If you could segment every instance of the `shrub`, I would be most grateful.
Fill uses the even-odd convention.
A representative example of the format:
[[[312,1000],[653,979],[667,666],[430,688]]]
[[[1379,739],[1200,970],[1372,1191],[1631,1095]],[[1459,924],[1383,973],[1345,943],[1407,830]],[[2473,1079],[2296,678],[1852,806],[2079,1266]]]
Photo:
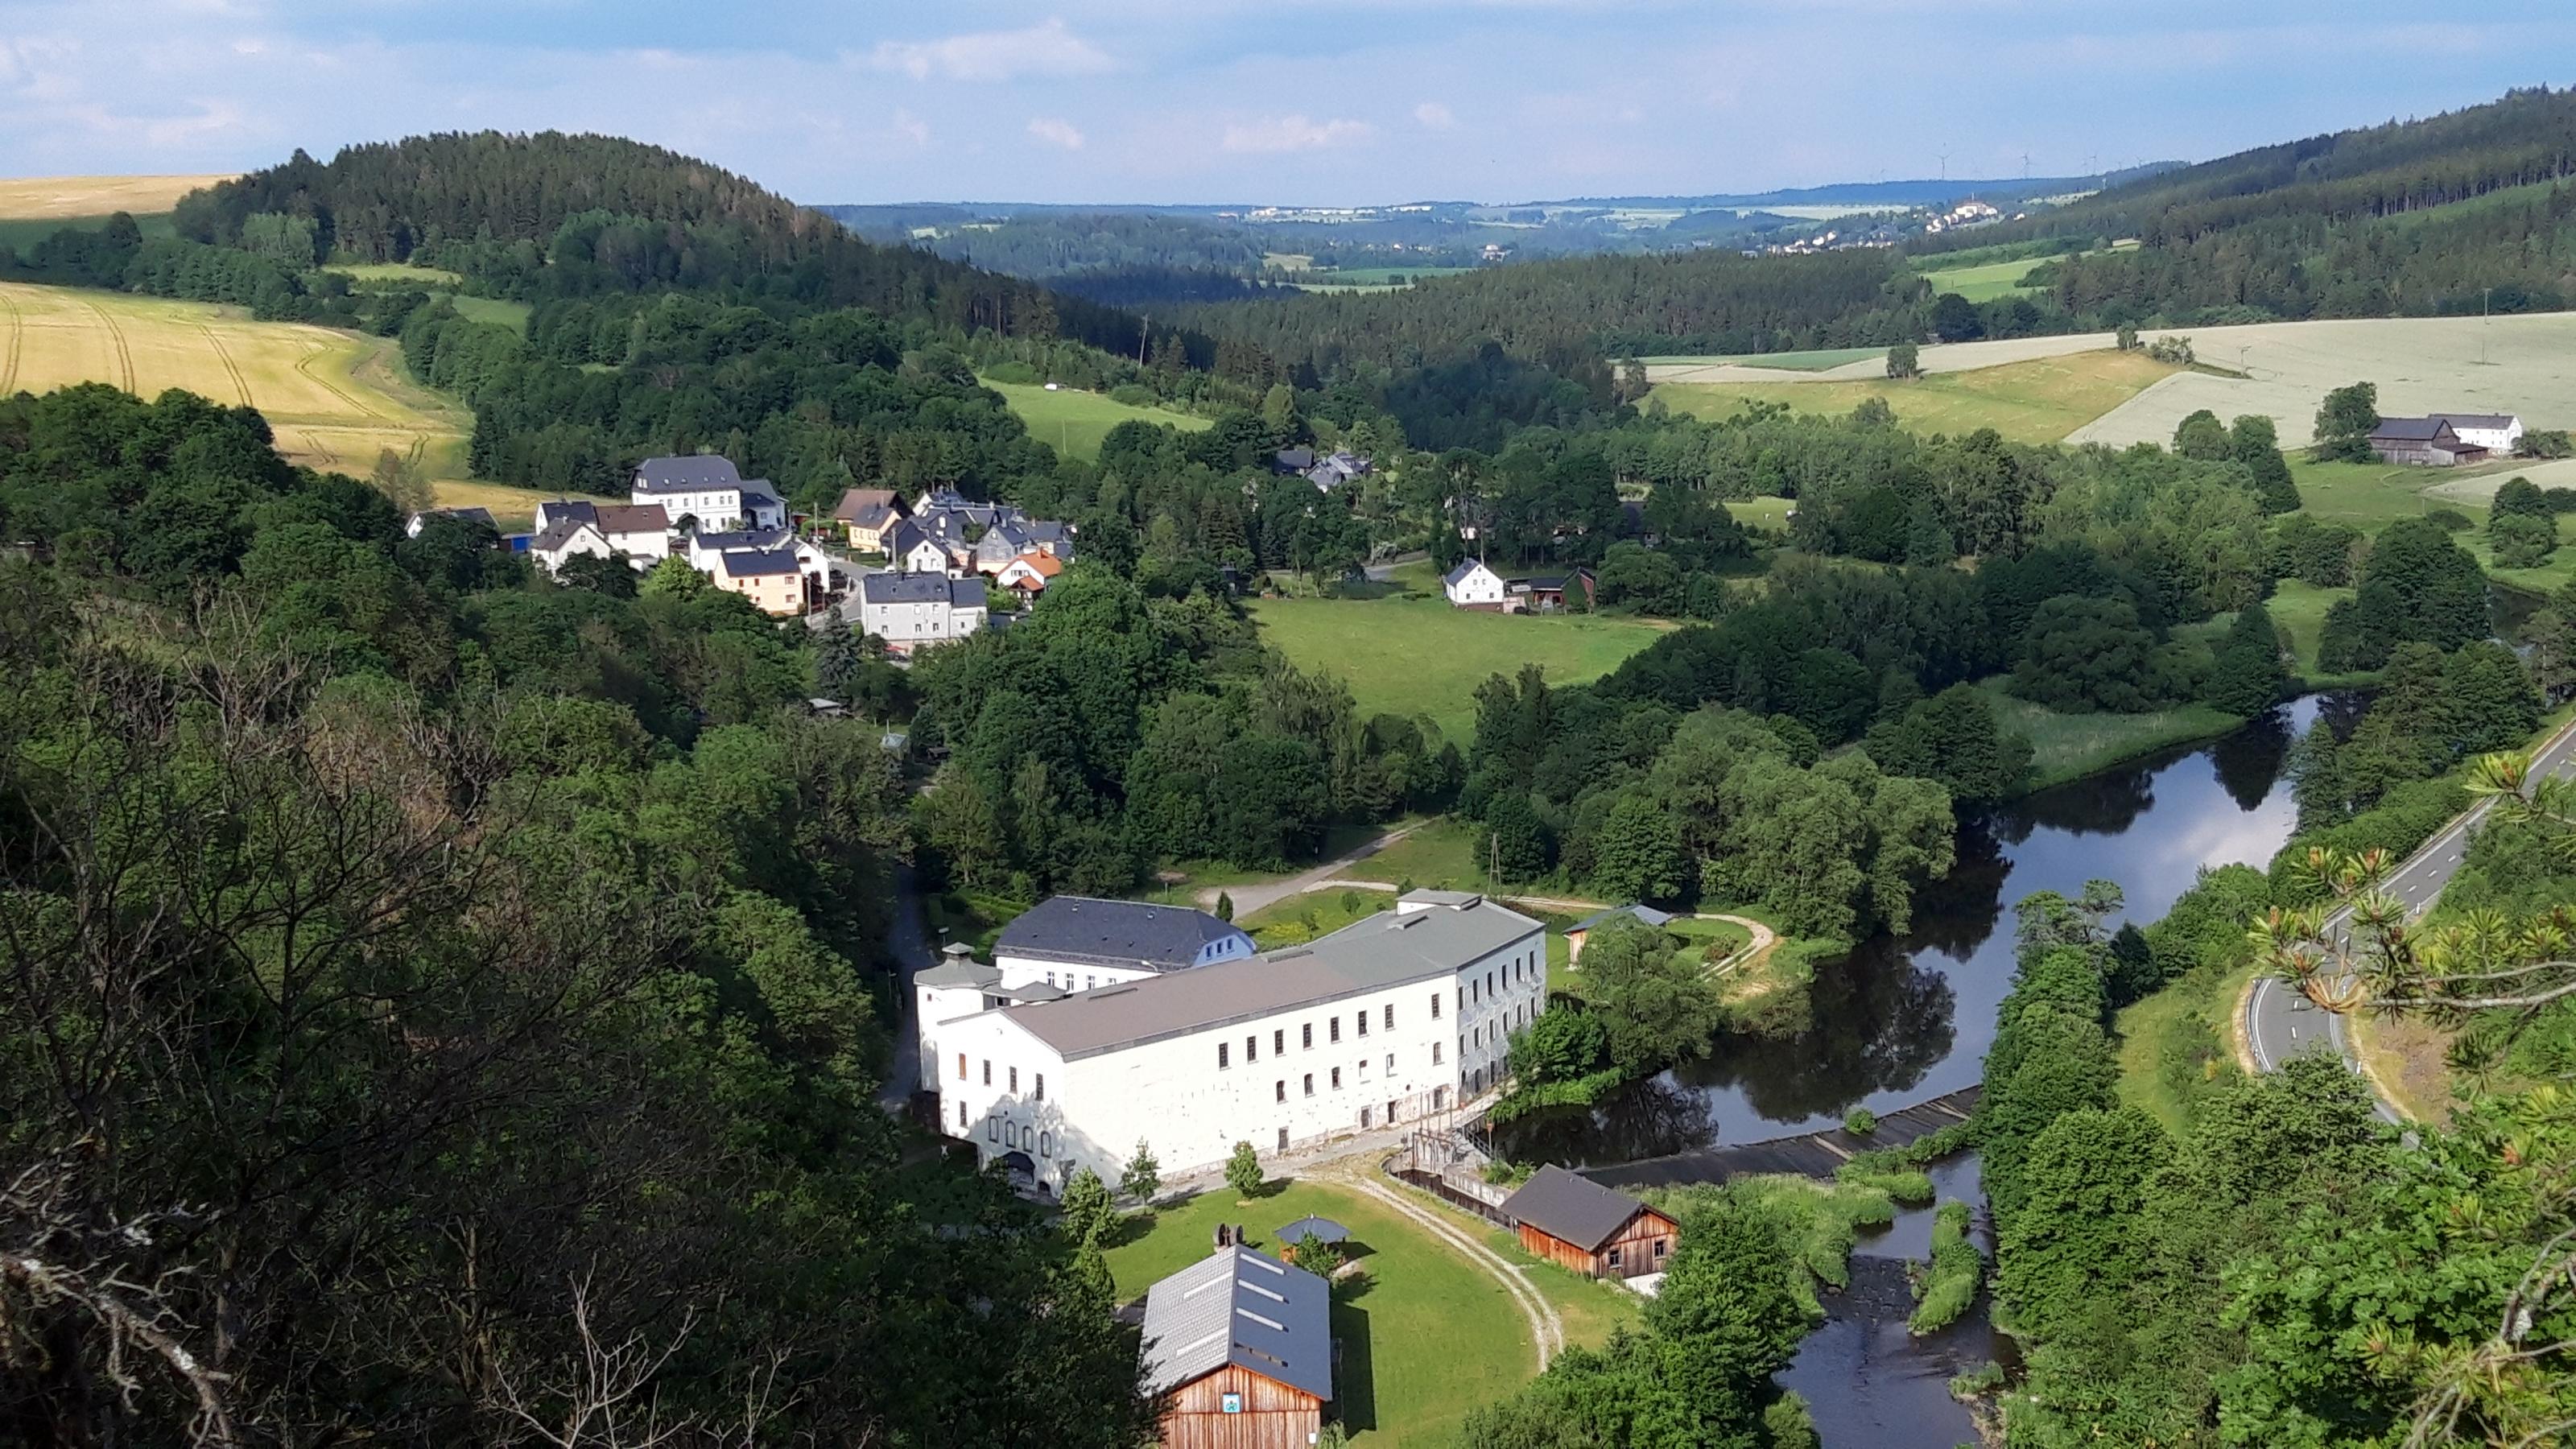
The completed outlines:
[[[1225,1172],[1225,1180],[1241,1199],[1250,1199],[1258,1193],[1265,1179],[1256,1151],[1250,1141],[1238,1141],[1230,1155]]]
[[[1866,1137],[1875,1131],[1878,1121],[1874,1113],[1865,1107],[1853,1107],[1843,1119],[1843,1128],[1848,1134],[1858,1137]]]
[[[1969,1209],[1965,1203],[1953,1199],[1936,1209],[1928,1268],[1918,1280],[1918,1306],[1909,1321],[1910,1332],[1919,1335],[1935,1332],[1956,1322],[1972,1306],[1983,1273],[1983,1259],[1968,1237]]]
[[[2453,508],[2442,507],[2429,510],[2424,516],[2447,532],[2456,533],[2465,531],[2472,527],[2474,521],[2465,513]]]
[[[1108,395],[1114,401],[1132,406],[1147,407],[1156,405],[1160,400],[1153,390],[1140,384],[1130,383],[1113,388]]]
[[[2544,564],[2558,546],[2556,523],[2553,517],[2500,512],[2492,515],[2487,533],[2496,565],[2508,568],[2533,568]]]
[[[983,370],[983,376],[986,381],[1020,385],[1036,385],[1045,380],[1034,365],[1019,361],[1002,361],[990,365]]]

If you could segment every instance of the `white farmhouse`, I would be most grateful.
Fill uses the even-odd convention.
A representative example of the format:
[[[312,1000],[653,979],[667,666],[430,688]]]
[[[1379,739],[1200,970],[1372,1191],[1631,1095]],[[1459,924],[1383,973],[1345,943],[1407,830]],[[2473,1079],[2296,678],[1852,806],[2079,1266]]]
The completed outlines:
[[[876,573],[863,576],[860,582],[860,625],[863,632],[883,639],[894,653],[904,654],[971,635],[983,629],[988,617],[987,590],[983,579],[953,579],[937,573]]]
[[[597,552],[587,544],[566,545],[578,537],[579,528],[586,525],[610,555],[624,555],[635,569],[646,570],[670,553],[670,519],[659,505],[595,504],[585,500],[543,499],[536,508],[537,535],[530,549],[553,569],[572,552]]]
[[[2434,421],[2447,423],[2462,443],[2486,449],[2499,456],[2509,455],[2526,430],[2518,415],[2470,414],[2432,414]]]
[[[639,466],[630,487],[630,501],[635,505],[660,504],[675,526],[687,525],[693,529],[768,528],[786,525],[786,507],[766,480],[743,480],[730,460],[717,454],[645,459]]]
[[[955,984],[986,1009],[948,1019],[922,1018],[927,1075],[935,1078],[941,1129],[1052,1191],[1084,1165],[1112,1181],[1142,1140],[1172,1177],[1216,1166],[1243,1140],[1270,1154],[1364,1131],[1447,1117],[1503,1079],[1509,1039],[1546,1009],[1546,950],[1541,923],[1477,895],[1417,890],[1386,911],[1309,944],[1044,999],[1024,999],[1049,987],[1004,988],[997,969],[989,985]]]
[[[1501,609],[1506,599],[1507,586],[1502,577],[1488,568],[1482,560],[1469,560],[1461,563],[1444,575],[1444,591],[1450,603],[1457,607]]]
[[[527,553],[550,574],[559,573],[567,561],[580,556],[611,558],[616,554],[594,521],[566,516],[544,525],[531,539]]]

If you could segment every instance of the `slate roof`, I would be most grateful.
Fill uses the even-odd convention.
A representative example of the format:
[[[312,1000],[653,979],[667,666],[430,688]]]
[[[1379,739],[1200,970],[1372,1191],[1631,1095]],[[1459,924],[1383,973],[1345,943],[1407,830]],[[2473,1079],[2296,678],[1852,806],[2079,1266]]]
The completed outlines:
[[[721,566],[727,575],[735,578],[794,574],[800,571],[799,561],[793,552],[782,550],[746,550],[726,552],[721,555]]]
[[[719,455],[649,457],[639,463],[633,482],[634,490],[648,492],[691,491],[737,486],[743,482],[732,460]]]
[[[694,535],[692,547],[699,552],[732,553],[750,551],[765,552],[784,548],[790,543],[791,535],[783,526],[777,528],[701,533]]]
[[[594,508],[595,521],[603,534],[658,533],[668,531],[670,522],[667,512],[660,503],[642,505],[624,504],[599,505]]]
[[[2517,415],[2498,414],[2439,413],[2431,415],[2431,419],[2448,423],[2456,430],[2460,428],[2503,429],[2511,427],[2518,419]]]
[[[2373,441],[2438,441],[2451,432],[2450,425],[2440,417],[2383,417],[2370,435]]]
[[[908,554],[921,544],[930,541],[929,536],[917,521],[906,519],[896,523],[883,540],[885,551],[892,556],[899,558]]]
[[[1286,472],[1301,474],[1315,465],[1316,455],[1312,448],[1300,447],[1277,450],[1274,459],[1274,468]]]
[[[566,517],[557,520],[531,538],[528,550],[532,552],[551,552],[559,550],[576,534],[586,529],[596,532],[595,524],[586,519]]]
[[[1615,918],[1628,917],[1657,928],[1663,927],[1673,919],[1672,914],[1638,904],[1632,903],[1603,909],[1566,928],[1567,933],[1588,932]]]
[[[1333,1396],[1328,1284],[1321,1277],[1236,1245],[1155,1283],[1147,1294],[1143,1332],[1144,1381],[1148,1394],[1164,1393],[1233,1365],[1327,1401]]]
[[[1061,1002],[1011,1008],[1007,1017],[1069,1060],[1277,1014],[1417,981],[1449,978],[1465,962],[1492,953],[1539,929],[1539,922],[1479,897],[1469,897],[1470,905],[1375,915],[1302,946],[1088,991]]]
[[[596,522],[598,517],[597,505],[585,500],[554,499],[541,502],[537,507],[549,524],[564,520]]]
[[[1048,898],[1012,920],[997,937],[993,952],[1003,955],[1167,971],[1186,971],[1196,965],[1202,948],[1221,940],[1249,937],[1237,927],[1201,910],[1153,903],[1060,895]]]
[[[493,515],[488,508],[475,506],[428,509],[414,516],[419,519],[426,520],[443,517],[465,522],[497,526]]]
[[[873,504],[863,506],[854,513],[845,516],[836,514],[838,520],[852,527],[873,532],[881,530],[898,517],[891,505]]]
[[[1499,1207],[1504,1217],[1529,1226],[1589,1253],[1596,1250],[1647,1205],[1639,1200],[1603,1186],[1552,1163],[1541,1167]]]
[[[979,579],[952,580],[943,575],[875,573],[863,575],[860,580],[860,595],[865,603],[881,604],[945,602],[953,608],[980,608],[989,606],[985,583]]]
[[[1455,566],[1443,576],[1444,585],[1454,586],[1475,571],[1484,567],[1481,560],[1466,560]]]
[[[988,988],[998,986],[1001,974],[997,967],[974,962],[970,957],[944,961],[937,966],[916,972],[912,979],[915,985],[938,988],[959,987],[975,987]]]

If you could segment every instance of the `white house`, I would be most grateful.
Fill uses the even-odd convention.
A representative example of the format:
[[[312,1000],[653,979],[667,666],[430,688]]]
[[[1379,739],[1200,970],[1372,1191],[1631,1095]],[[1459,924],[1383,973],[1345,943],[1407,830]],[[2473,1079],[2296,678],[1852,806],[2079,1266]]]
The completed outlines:
[[[1301,946],[1041,999],[1013,999],[998,967],[955,971],[966,999],[987,1003],[971,1014],[922,1022],[926,1062],[937,1083],[941,1129],[1052,1190],[1083,1165],[1112,1181],[1142,1140],[1172,1177],[1219,1165],[1242,1140],[1269,1154],[1360,1132],[1448,1116],[1502,1080],[1510,1037],[1545,1010],[1547,965],[1542,924],[1478,895],[1416,890],[1390,910]]]
[[[940,573],[876,573],[863,576],[860,582],[860,624],[864,633],[884,639],[893,652],[905,654],[970,635],[984,628],[988,615],[986,586],[982,579],[952,579]]]
[[[1469,607],[1502,608],[1508,592],[1506,581],[1478,559],[1461,562],[1444,576],[1444,591],[1452,606]]]
[[[547,524],[531,538],[528,554],[550,573],[558,573],[567,561],[578,556],[610,558],[617,554],[594,521],[566,517]]]
[[[630,501],[635,505],[659,504],[675,526],[687,523],[699,529],[730,529],[739,524],[756,528],[783,527],[787,521],[784,504],[766,480],[742,480],[732,461],[719,455],[651,458],[640,463],[630,487]]]
[[[957,559],[949,547],[913,519],[896,521],[884,534],[884,548],[895,571],[910,574],[945,574],[957,565]]]
[[[2509,455],[2525,432],[2523,422],[2515,415],[2473,414],[2432,414],[2434,420],[2447,423],[2462,443],[2486,449],[2497,455]]]
[[[1022,1000],[1053,999],[1077,990],[1087,990],[1250,957],[1256,948],[1248,934],[1208,913],[1180,906],[1056,895],[1017,917],[997,936],[992,965],[976,964],[965,946],[950,946],[944,965],[914,977],[923,1091],[938,1090],[936,1023]]]

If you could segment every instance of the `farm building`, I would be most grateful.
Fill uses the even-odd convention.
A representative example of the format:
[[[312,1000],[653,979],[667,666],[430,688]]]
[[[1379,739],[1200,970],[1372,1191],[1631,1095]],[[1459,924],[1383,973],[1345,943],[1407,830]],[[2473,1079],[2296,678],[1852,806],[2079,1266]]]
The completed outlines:
[[[1320,1435],[1324,1406],[1334,1398],[1328,1285],[1322,1278],[1237,1245],[1161,1280],[1148,1291],[1143,1324],[1144,1384],[1148,1393],[1170,1395],[1160,1427],[1165,1449],[1303,1449]]]
[[[1673,918],[1672,914],[1639,904],[1631,904],[1607,908],[1581,920],[1566,929],[1564,933],[1568,946],[1568,965],[1579,960],[1590,933],[1616,920],[1624,919],[1631,920],[1659,929],[1669,924]]]
[[[2510,453],[2526,431],[2519,416],[2508,414],[2471,414],[2445,413],[2430,415],[2434,420],[2447,424],[2463,443],[2497,453]]]
[[[1501,1205],[1500,1212],[1513,1224],[1526,1251],[1586,1276],[1628,1279],[1661,1272],[1678,1236],[1676,1221],[1641,1201],[1552,1164],[1542,1167]]]
[[[2386,462],[2424,466],[2448,466],[2484,460],[2488,449],[2467,443],[2441,416],[2410,418],[2382,418],[2367,440],[2373,452]]]
[[[1444,591],[1449,602],[1456,607],[1498,610],[1503,606],[1507,591],[1506,582],[1480,560],[1468,560],[1454,567],[1443,578]]]

